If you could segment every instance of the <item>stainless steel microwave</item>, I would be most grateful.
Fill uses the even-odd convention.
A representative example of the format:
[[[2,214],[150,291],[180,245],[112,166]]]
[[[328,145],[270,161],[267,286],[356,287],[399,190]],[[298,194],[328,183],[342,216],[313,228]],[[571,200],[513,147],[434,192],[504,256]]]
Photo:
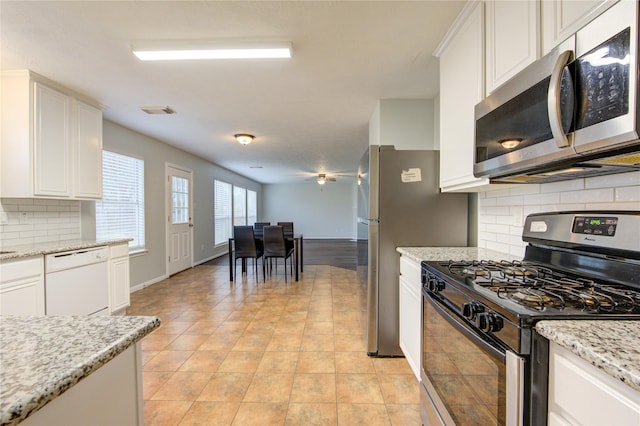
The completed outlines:
[[[478,177],[488,177],[495,182],[524,183],[540,183],[640,170],[640,141],[638,83],[639,75],[638,60],[638,5],[636,1],[622,0],[544,57],[529,66],[498,89],[475,107],[475,149],[474,174]]]

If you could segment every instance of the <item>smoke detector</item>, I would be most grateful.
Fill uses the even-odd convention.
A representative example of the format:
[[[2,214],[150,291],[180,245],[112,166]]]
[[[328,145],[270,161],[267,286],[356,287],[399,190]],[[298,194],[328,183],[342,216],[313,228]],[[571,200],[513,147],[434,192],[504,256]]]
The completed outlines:
[[[172,107],[166,106],[144,106],[139,108],[147,114],[174,114],[176,111],[171,108]]]

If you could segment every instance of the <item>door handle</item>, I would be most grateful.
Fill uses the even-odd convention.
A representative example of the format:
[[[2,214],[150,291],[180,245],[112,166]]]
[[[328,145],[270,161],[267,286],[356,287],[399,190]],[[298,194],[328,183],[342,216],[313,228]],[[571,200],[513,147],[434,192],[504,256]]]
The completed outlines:
[[[193,223],[189,223],[189,227],[192,227],[190,228],[194,227],[194,224]]]
[[[568,147],[572,144],[564,132],[562,124],[561,105],[561,100],[560,96],[562,79],[564,68],[571,60],[573,53],[571,50],[565,50],[558,57],[552,71],[548,93],[547,104],[548,102],[548,116],[552,134],[558,148]]]

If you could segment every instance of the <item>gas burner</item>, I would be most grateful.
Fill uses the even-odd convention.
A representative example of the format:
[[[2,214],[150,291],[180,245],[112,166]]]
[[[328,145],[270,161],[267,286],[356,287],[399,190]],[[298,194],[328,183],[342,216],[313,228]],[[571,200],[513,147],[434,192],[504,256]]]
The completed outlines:
[[[506,297],[520,304],[526,306],[540,310],[552,303],[553,301],[551,296],[543,291],[531,288],[519,288],[513,292],[507,292]],[[499,290],[498,295],[505,298],[501,295]]]

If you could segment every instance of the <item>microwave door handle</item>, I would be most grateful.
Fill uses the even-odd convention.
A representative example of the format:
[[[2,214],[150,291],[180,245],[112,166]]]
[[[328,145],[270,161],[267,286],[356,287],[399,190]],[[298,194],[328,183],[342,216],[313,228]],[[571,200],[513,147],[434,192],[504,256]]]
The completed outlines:
[[[563,71],[566,66],[571,60],[573,51],[567,50],[561,53],[558,57],[552,71],[548,93],[548,109],[549,121],[552,133],[557,146],[561,148],[570,146],[570,142],[564,132],[562,125],[561,104],[560,93]]]

